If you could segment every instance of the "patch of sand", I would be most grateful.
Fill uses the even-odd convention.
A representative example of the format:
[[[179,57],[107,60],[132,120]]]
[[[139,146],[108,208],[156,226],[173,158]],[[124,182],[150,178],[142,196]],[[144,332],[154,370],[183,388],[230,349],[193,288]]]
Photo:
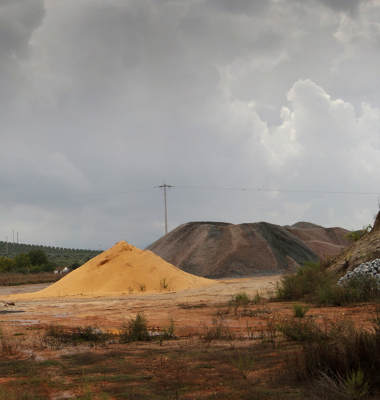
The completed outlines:
[[[147,250],[143,251],[122,241],[86,263],[49,287],[38,292],[13,295],[8,298],[23,299],[75,296],[112,296],[118,294],[171,292],[172,291],[180,291],[212,284],[214,281],[189,274],[168,263],[158,256]]]

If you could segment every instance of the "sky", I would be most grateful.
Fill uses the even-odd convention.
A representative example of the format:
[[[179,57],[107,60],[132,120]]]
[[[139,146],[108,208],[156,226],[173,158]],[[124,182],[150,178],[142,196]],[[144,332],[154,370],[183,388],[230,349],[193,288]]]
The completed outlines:
[[[190,221],[214,221],[236,223],[266,222],[283,225],[306,221],[327,227],[359,228],[372,223],[379,209],[380,177],[380,0],[0,0],[0,239],[25,243],[69,248],[106,249],[122,240],[143,249],[164,234],[164,196],[159,186],[165,184],[172,186],[167,194],[168,230]]]

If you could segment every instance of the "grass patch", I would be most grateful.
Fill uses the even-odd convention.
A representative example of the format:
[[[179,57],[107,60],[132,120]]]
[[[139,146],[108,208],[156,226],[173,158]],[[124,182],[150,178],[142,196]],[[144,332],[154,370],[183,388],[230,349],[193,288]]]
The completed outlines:
[[[45,333],[44,341],[47,345],[58,348],[67,345],[72,345],[76,346],[80,344],[87,343],[91,345],[101,344],[103,345],[114,338],[115,335],[103,331],[96,327],[87,326],[83,327],[79,327],[69,328],[59,325],[51,324],[48,328]]]
[[[13,273],[0,273],[0,286],[13,286],[29,284],[52,283],[56,282],[65,276],[67,274],[55,274],[52,272],[42,272],[38,273],[29,274]]]

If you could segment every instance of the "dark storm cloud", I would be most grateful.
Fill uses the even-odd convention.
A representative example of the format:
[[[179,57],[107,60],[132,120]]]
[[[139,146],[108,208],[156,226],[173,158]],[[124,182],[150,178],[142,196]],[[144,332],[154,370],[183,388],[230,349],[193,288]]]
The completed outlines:
[[[207,5],[220,10],[231,13],[244,14],[250,15],[248,14],[254,13],[261,12],[269,7],[271,0],[259,0],[255,1],[245,0],[237,0],[233,1],[225,0],[207,0],[206,3]]]
[[[109,247],[122,238],[143,248],[163,233],[163,194],[155,187],[165,182],[175,186],[168,196],[169,228],[190,220],[220,220],[238,223],[263,220],[280,224],[292,223],[304,219],[324,225],[363,226],[372,216],[372,198],[338,200],[324,195],[190,189],[189,186],[315,190],[364,190],[378,180],[380,101],[370,84],[380,79],[377,66],[380,58],[375,49],[377,4],[366,2],[359,8],[356,2],[289,1],[231,1],[85,0],[45,1],[0,2],[0,17],[5,38],[0,51],[0,79],[9,89],[0,93],[0,101],[9,104],[6,112],[2,109],[0,182],[4,200],[105,193],[109,195],[21,202],[0,203],[5,237],[12,229],[23,231],[24,241],[72,247]],[[142,189],[148,192],[116,194]]]
[[[1,39],[0,44],[0,56],[4,63],[4,57],[9,58],[13,54],[18,57],[23,58],[28,55],[28,44],[34,29],[41,24],[45,13],[44,4],[44,0],[22,0],[18,1],[8,0],[0,0],[0,35]]]

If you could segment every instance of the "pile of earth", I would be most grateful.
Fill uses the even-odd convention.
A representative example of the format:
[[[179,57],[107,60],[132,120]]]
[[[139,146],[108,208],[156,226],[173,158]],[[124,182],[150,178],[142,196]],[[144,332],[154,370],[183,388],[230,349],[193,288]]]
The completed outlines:
[[[334,258],[329,269],[334,272],[353,271],[356,267],[365,262],[380,257],[380,211],[377,216],[372,230],[364,236],[347,247]]]
[[[168,263],[150,251],[144,251],[126,243],[122,241],[67,275],[52,285],[38,292],[15,295],[10,297],[19,299],[76,296],[109,296],[136,293],[156,293],[164,291],[179,291],[215,283],[213,281],[195,276],[185,272]]]
[[[275,274],[293,271],[297,266],[309,261],[315,262],[328,255],[334,255],[341,251],[349,242],[342,237],[349,232],[341,228],[331,228],[327,229],[317,225],[305,222],[300,222],[291,226],[280,226],[264,222],[256,223],[234,224],[218,222],[192,222],[181,225],[146,248],[158,255],[168,262],[187,272],[198,276],[210,278],[240,277]]]

